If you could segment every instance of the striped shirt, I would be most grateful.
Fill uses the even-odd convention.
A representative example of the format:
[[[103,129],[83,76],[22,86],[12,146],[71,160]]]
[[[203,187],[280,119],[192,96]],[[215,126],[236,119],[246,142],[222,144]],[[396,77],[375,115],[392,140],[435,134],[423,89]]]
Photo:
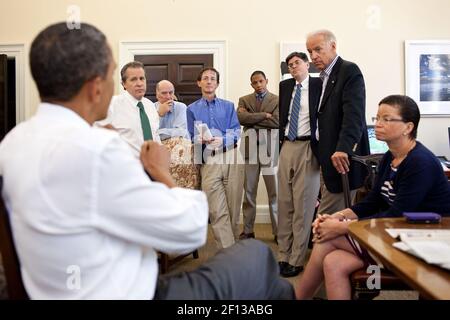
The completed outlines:
[[[394,202],[396,194],[394,188],[394,178],[397,172],[397,168],[396,168],[391,165],[390,168],[390,172],[387,178],[384,182],[381,188],[380,192],[383,198],[390,204]]]

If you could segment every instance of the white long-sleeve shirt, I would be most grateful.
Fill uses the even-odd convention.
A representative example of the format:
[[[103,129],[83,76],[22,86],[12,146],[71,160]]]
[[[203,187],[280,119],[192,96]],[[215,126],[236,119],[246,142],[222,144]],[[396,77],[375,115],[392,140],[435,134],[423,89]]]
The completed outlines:
[[[151,299],[154,294],[158,271],[156,250],[172,253],[189,252],[203,245],[206,239],[208,209],[206,197],[203,192],[178,188],[171,189],[160,183],[150,181],[141,164],[129,151],[127,146],[115,131],[92,127],[73,111],[64,107],[45,103],[40,105],[36,115],[12,130],[0,144],[0,173],[3,177],[2,195],[9,213],[16,247],[21,265],[22,275],[27,292],[32,299]]]
[[[139,158],[141,147],[144,141],[139,109],[137,105],[139,101],[132,96],[127,91],[123,91],[121,94],[113,97],[109,106],[107,118],[95,124],[103,126],[103,125],[110,124],[116,128],[121,138],[125,140],[131,148],[134,155]],[[153,102],[144,97],[140,101],[143,103],[145,112],[149,120],[154,141],[161,142],[158,132],[160,119]]]

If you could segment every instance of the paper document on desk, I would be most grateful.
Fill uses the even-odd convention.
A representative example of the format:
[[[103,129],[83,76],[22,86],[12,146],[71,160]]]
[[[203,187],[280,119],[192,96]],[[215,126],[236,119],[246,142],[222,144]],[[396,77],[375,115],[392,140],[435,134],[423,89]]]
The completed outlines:
[[[401,241],[393,244],[394,247],[422,259],[428,263],[437,265],[450,270],[450,230],[434,229],[385,229],[389,234],[395,238],[399,238]]]

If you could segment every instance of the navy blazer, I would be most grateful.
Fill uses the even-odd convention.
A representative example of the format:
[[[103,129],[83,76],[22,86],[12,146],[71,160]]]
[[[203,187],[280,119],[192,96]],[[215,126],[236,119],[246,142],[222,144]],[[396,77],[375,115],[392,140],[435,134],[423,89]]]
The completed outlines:
[[[356,64],[346,61],[339,57],[333,68],[328,80],[318,113],[319,135],[318,149],[319,159],[325,184],[328,190],[333,193],[337,193],[342,192],[342,182],[341,177],[332,164],[331,157],[335,151],[341,151],[347,153],[350,158],[353,154],[360,155],[369,155],[369,144],[365,116],[365,85],[362,73]],[[351,161],[350,166],[349,181],[350,189],[356,189],[362,186],[365,177],[367,173],[363,165]]]
[[[284,140],[286,127],[288,122],[289,110],[293,92],[296,82],[295,78],[291,78],[280,82],[279,87],[279,127],[280,149]],[[311,134],[311,148],[315,156],[318,157],[318,144],[315,135],[317,124],[317,111],[322,88],[322,81],[318,78],[309,77],[309,111]]]

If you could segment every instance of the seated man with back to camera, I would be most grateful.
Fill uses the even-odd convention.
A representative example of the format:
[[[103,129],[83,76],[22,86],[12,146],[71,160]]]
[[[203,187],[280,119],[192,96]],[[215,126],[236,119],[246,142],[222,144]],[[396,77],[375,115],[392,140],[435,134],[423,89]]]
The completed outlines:
[[[0,175],[4,177],[2,195],[11,218],[11,224],[25,288],[30,298],[35,299],[287,299],[295,297],[291,284],[277,277],[278,267],[270,248],[255,239],[242,241],[218,254],[196,270],[169,276],[158,276],[157,250],[173,253],[189,252],[206,242],[208,206],[204,192],[177,188],[168,171],[169,154],[165,147],[153,141],[144,141],[140,155],[141,163],[132,154],[126,144],[115,131],[94,127],[93,123],[105,117],[114,87],[113,75],[115,66],[111,50],[104,34],[92,25],[82,23],[79,29],[68,29],[64,21],[45,28],[33,41],[30,50],[30,68],[42,101],[35,115],[29,120],[16,126],[0,144]]]
[[[389,150],[384,156],[379,165],[379,171],[373,188],[367,196],[359,203],[330,215],[319,215],[313,224],[314,242],[315,242],[311,256],[304,273],[296,289],[296,295],[298,299],[304,299],[311,298],[324,279],[328,299],[350,299],[351,290],[349,277],[351,273],[368,265],[374,263],[366,250],[362,250],[356,241],[347,235],[349,223],[358,219],[390,217],[400,217],[405,212],[434,212],[444,215],[450,215],[450,186],[443,172],[441,164],[432,152],[416,140],[420,114],[417,104],[410,97],[399,95],[391,95],[380,101],[376,118],[375,129],[377,139],[384,141],[388,144]]]

